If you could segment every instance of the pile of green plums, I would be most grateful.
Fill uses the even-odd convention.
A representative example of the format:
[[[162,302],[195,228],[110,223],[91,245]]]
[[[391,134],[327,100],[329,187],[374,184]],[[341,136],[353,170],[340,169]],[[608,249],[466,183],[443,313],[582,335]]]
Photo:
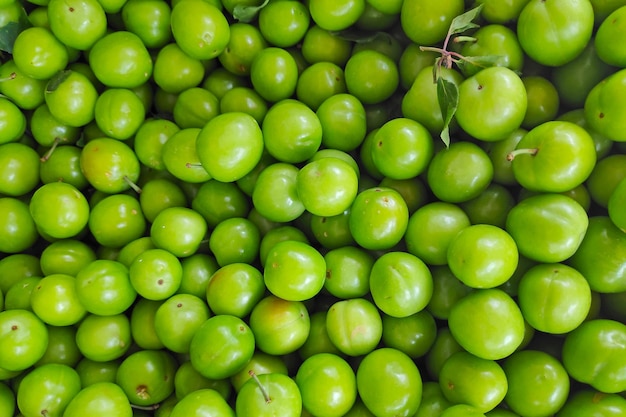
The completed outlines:
[[[440,417],[619,417],[626,412],[626,0],[0,0],[0,417]]]

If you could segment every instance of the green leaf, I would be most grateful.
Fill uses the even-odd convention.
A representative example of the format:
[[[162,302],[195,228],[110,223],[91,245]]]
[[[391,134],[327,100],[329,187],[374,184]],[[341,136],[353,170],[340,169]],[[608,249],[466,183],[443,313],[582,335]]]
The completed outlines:
[[[484,56],[467,56],[457,62],[457,65],[461,71],[465,71],[469,67],[475,66],[481,68],[486,68],[498,65],[503,57],[499,55],[486,55]]]
[[[375,32],[357,29],[352,27],[347,29],[339,31],[331,31],[331,34],[341,39],[357,43],[367,43],[378,39],[379,38],[391,36],[385,32]]]
[[[252,22],[256,17],[259,11],[269,3],[269,0],[265,0],[261,5],[257,6],[250,6],[239,4],[236,5],[233,10],[233,18],[241,22],[248,23]]]
[[[432,69],[433,75],[433,83],[436,83],[437,81],[440,77],[441,69],[441,63],[442,59],[443,58],[440,57],[436,58],[436,59]]]
[[[446,147],[450,146],[449,126],[458,106],[458,86],[442,77],[437,77],[437,97],[441,112],[444,125],[440,136]]]
[[[22,8],[20,16],[18,21],[11,21],[1,28],[0,29],[0,50],[11,54],[13,51],[13,47],[15,40],[21,31],[31,26],[27,16],[26,11]]]
[[[52,93],[72,74],[72,70],[67,69],[60,71],[51,78],[46,85],[45,93]]]
[[[464,32],[470,29],[480,27],[473,22],[480,13],[483,6],[482,2],[479,6],[464,13],[454,18],[451,23],[449,30],[449,34],[452,35]]]

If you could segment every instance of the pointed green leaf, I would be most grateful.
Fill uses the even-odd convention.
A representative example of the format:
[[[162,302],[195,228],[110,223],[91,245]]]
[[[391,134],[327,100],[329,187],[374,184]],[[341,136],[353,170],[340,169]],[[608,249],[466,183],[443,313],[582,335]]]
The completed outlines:
[[[46,85],[45,93],[52,93],[72,74],[72,70],[68,69],[60,71],[51,78]]]
[[[449,126],[444,126],[444,127],[440,133],[440,138],[446,147],[447,149],[450,145],[450,140],[451,142],[449,131]]]
[[[469,67],[473,67],[486,68],[498,65],[502,60],[503,56],[497,55],[486,55],[484,56],[467,56],[457,62],[457,65],[461,71],[465,71]]]
[[[473,56],[465,57],[465,60],[475,65],[485,68],[497,65],[505,57],[500,55],[485,55],[483,56]]]
[[[442,115],[443,123],[443,128],[440,136],[446,147],[450,145],[449,126],[458,106],[458,86],[442,77],[438,77],[437,82],[437,95],[438,101]]]
[[[12,53],[13,47],[14,42],[18,35],[20,31],[20,27],[19,23],[15,22],[10,22],[5,26],[0,29],[0,50],[10,53]]]
[[[83,131],[81,133],[75,145],[80,148],[83,148],[87,142],[87,138]]]
[[[250,6],[238,4],[234,7],[233,12],[233,18],[241,22],[246,23],[252,22],[256,17],[261,9],[266,6],[269,2],[269,0],[265,0],[261,5],[257,6]]]
[[[433,83],[436,83],[438,78],[440,78],[442,63],[442,57],[437,57],[435,60],[432,71],[433,73]]]
[[[26,11],[22,8],[20,16],[18,21],[11,21],[1,28],[0,29],[0,50],[8,53],[12,53],[15,40],[21,31],[31,26],[27,16]]]
[[[361,30],[352,27],[347,29],[338,31],[331,31],[331,34],[341,39],[357,43],[365,43],[370,42],[376,40],[380,37],[391,36],[385,32],[376,32]]]
[[[451,23],[449,30],[449,34],[452,35],[464,32],[470,29],[480,27],[473,22],[480,13],[483,6],[482,2],[479,6],[464,13],[454,18]]]

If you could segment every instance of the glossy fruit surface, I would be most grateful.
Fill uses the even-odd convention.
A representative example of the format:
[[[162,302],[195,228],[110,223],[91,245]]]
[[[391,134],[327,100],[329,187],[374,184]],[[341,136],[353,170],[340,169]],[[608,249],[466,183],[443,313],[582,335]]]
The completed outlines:
[[[259,175],[252,193],[252,202],[259,214],[271,221],[283,223],[289,222],[298,218],[306,210],[297,192],[297,177],[299,170],[296,166],[288,163],[277,162],[265,168]]]
[[[562,364],[554,357],[542,351],[524,350],[513,354],[503,362],[502,366],[509,382],[509,386],[505,400],[506,404],[514,411],[520,414],[547,415],[559,410],[565,402],[569,394],[570,386],[569,376]],[[529,381],[538,381],[531,385]]]
[[[567,259],[576,252],[586,233],[589,222],[586,212],[577,202],[569,197],[558,194],[547,193],[527,198],[519,203],[510,210],[506,223],[506,229],[511,235],[515,241],[521,254],[537,261],[544,262],[561,262]],[[539,233],[543,236],[538,239]]]
[[[227,113],[216,117],[207,123],[198,135],[196,145],[199,159],[211,177],[223,182],[233,182],[240,179],[250,172],[260,160],[263,148],[263,141],[261,129],[252,116],[242,113]]]
[[[301,364],[296,375],[295,380],[302,394],[303,405],[305,409],[316,414],[331,415],[342,415],[351,408],[356,400],[357,392],[356,378],[354,372],[347,362],[339,356],[325,353],[321,353],[310,357]]]
[[[455,0],[438,3],[434,3],[423,0],[411,0],[403,2],[400,13],[402,27],[407,36],[414,42],[420,45],[430,45],[435,44],[443,40],[450,25],[452,19],[463,11],[464,6],[462,1]]]
[[[336,158],[323,158],[309,163],[298,172],[296,183],[298,193],[306,210],[315,215],[329,217],[341,214],[350,207],[358,192],[358,175],[350,164]]]
[[[123,21],[127,29],[139,36],[148,48],[157,48],[163,46],[172,37],[169,25],[171,16],[171,6],[157,1],[145,0],[134,0],[123,5],[121,12]]]
[[[496,24],[485,25],[474,33],[475,41],[464,45],[461,52],[466,56],[486,56],[493,55],[498,56],[496,63],[497,66],[503,66],[513,70],[518,71],[522,69],[524,62],[524,53],[514,31],[503,25]],[[481,68],[476,66],[469,66],[463,69],[467,75],[475,74]],[[482,12],[484,16],[486,6],[483,6]]]
[[[372,160],[381,173],[390,179],[407,179],[415,177],[424,172],[434,153],[432,138],[424,126],[409,119],[398,118],[384,124],[378,131],[375,138],[375,145],[372,149]]]
[[[520,185],[527,189],[544,192],[563,192],[571,189],[583,183],[589,176],[595,166],[596,161],[593,140],[586,130],[572,123],[551,121],[539,125],[526,134],[518,144],[515,151],[509,155],[514,155],[512,163],[513,174]],[[515,155],[519,151],[520,155]]]
[[[277,103],[269,109],[262,123],[263,138],[267,152],[279,161],[290,163],[300,163],[312,157],[319,148],[322,141],[322,127],[319,119],[315,112],[301,102],[291,99],[286,99]]]
[[[400,241],[406,230],[408,223],[408,210],[406,203],[398,192],[390,188],[385,187],[363,190],[356,197],[351,209],[349,224],[352,235],[359,245],[367,249],[389,249]],[[367,228],[361,227],[368,224]]]
[[[129,279],[132,286],[138,294],[147,299],[152,300],[164,300],[173,295],[179,287],[182,279],[182,267],[179,259],[170,252],[163,249],[156,248],[154,249],[149,249],[136,256],[129,267]]]
[[[21,32],[15,40],[14,47],[16,51],[13,55],[14,62],[19,69],[25,74],[36,79],[50,79],[56,72],[65,68],[68,63],[68,53],[65,47],[53,34],[49,29],[38,27],[32,27]]]
[[[527,96],[525,87],[519,76],[512,70],[505,67],[489,67],[464,80],[459,87],[459,102],[456,117],[460,127],[470,135],[480,140],[489,141],[496,141],[505,137],[513,131],[520,127],[527,110]]]
[[[517,29],[518,38],[523,49],[531,58],[544,65],[551,66],[557,66],[562,65],[570,61],[580,54],[592,35],[594,23],[592,6],[590,1],[578,1],[570,2],[554,1],[548,2],[531,0],[520,12]],[[543,22],[554,22],[552,27],[549,31]],[[561,47],[564,43],[568,47]]]
[[[106,193],[115,193],[127,190],[138,180],[140,171],[139,161],[131,148],[123,142],[111,138],[101,137],[90,141],[86,144],[81,153],[80,161],[81,169],[85,177],[94,188]]]
[[[444,363],[440,374],[439,383],[443,394],[448,401],[457,404],[468,404],[483,412],[490,411],[504,399],[508,389],[508,384],[504,370],[496,361],[479,358],[466,352],[458,352],[449,357]]]
[[[619,129],[623,121],[615,113],[615,108],[619,108],[623,107],[622,97],[620,93],[626,83],[626,71],[620,70],[603,79],[594,86],[587,96],[584,104],[585,114],[590,125],[593,129],[615,141],[622,142],[626,140],[625,136],[614,129]]]
[[[24,133],[26,126],[26,117],[20,112],[18,107],[12,102],[6,99],[2,99],[0,102],[0,133],[1,143],[7,143],[12,142],[20,137]]]
[[[79,322],[86,314],[86,310],[79,300],[77,295],[75,278],[69,275],[61,274],[53,274],[42,278],[34,289],[30,298],[31,306],[39,318],[47,324],[55,326],[64,326],[73,325]]]
[[[286,50],[275,47],[268,47],[259,52],[251,63],[250,74],[250,80],[255,90],[267,101],[274,102],[289,98],[296,91],[298,72],[298,68],[295,60]]]
[[[326,320],[328,335],[333,344],[342,352],[351,356],[357,356],[369,353],[377,346],[382,337],[382,320],[379,311],[374,304],[367,300],[362,298],[353,298],[355,299],[344,300],[336,302],[329,308]]]
[[[390,97],[399,85],[399,75],[397,65],[391,58],[375,50],[365,50],[351,56],[346,65],[345,69],[346,85],[349,93],[352,94],[365,104],[374,104],[382,102]]]
[[[583,390],[572,395],[557,415],[560,417],[572,417],[586,413],[603,413],[610,417],[620,415],[625,409],[626,403],[621,396],[614,394],[606,394],[598,392],[594,390]]]
[[[79,324],[76,335],[76,343],[83,356],[91,360],[99,362],[105,362],[115,360],[120,358],[130,349],[131,335],[130,320],[125,315],[121,314],[110,316],[101,316],[89,314]],[[100,343],[104,339],[107,343]]]
[[[604,319],[596,319],[584,323],[566,337],[562,352],[562,360],[566,370],[575,380],[586,383],[597,389],[607,393],[614,393],[621,392],[626,381],[623,376],[624,363],[622,353],[624,344],[622,342],[625,336],[625,328],[623,324],[612,320]],[[589,361],[582,361],[582,357],[588,357]]]
[[[420,373],[416,365],[406,354],[391,348],[381,348],[373,351],[364,357],[356,371],[357,387],[360,397],[369,410],[373,410],[374,415],[385,416],[392,416],[400,414],[410,415],[417,411],[421,400],[422,382]],[[380,367],[384,363],[383,372],[379,373]],[[382,393],[384,401],[377,400]]]
[[[97,41],[90,50],[90,65],[97,79],[108,87],[135,88],[147,81],[152,74],[153,68],[152,60],[147,49],[139,37],[131,32],[119,31],[106,35]]]
[[[134,196],[118,194],[105,197],[92,208],[88,225],[90,230],[94,237],[101,245],[109,247],[121,247],[138,238],[142,237],[147,227],[147,223],[142,211],[140,203]]]
[[[238,415],[262,416],[269,415],[278,415],[288,417],[295,417],[302,414],[302,397],[295,381],[286,375],[278,373],[270,373],[257,376],[258,380],[251,379],[242,386],[236,398],[235,409]]]
[[[76,417],[87,414],[97,417],[113,415],[117,415],[121,417],[131,417],[133,414],[130,403],[123,390],[117,385],[111,382],[101,382],[89,386],[82,389],[72,400],[68,405],[63,415],[69,417]]]
[[[17,199],[8,197],[0,199],[0,210],[3,226],[0,232],[0,236],[2,236],[0,247],[0,251],[7,253],[18,253],[31,247],[37,239],[38,234],[35,223],[30,214],[28,205]]]
[[[267,255],[265,262],[264,279],[266,287],[275,295],[286,300],[301,301],[314,297],[323,287],[326,269],[323,256],[314,248],[305,243],[292,241],[279,242],[272,247]]]
[[[467,286],[474,288],[493,288],[505,283],[513,274],[517,267],[519,255],[515,240],[505,231],[499,227],[486,224],[471,225],[463,229],[453,238],[448,247],[447,252],[448,265],[456,277]]]
[[[98,95],[97,91],[92,81],[84,75],[82,73],[69,69],[58,72],[47,83],[44,97],[51,114],[60,121],[70,126],[78,127],[86,125],[94,119],[95,105]]]
[[[395,317],[407,317],[424,309],[432,297],[432,276],[426,264],[418,258],[410,254],[401,252],[389,252],[376,260],[372,266],[369,279],[370,292],[376,305],[383,313]]]
[[[170,351],[178,353],[188,353],[191,341],[195,333],[198,329],[212,314],[202,299],[190,294],[176,294],[165,301],[160,305],[155,314],[154,319],[155,332],[159,339]]]
[[[581,273],[570,267],[560,264],[540,264],[529,269],[522,277],[519,283],[518,302],[526,320],[536,329],[548,333],[567,333],[578,327],[586,318],[591,306],[591,291],[588,283]]]
[[[235,316],[219,315],[205,321],[192,338],[189,350],[191,361],[194,368],[204,376],[211,379],[221,379],[229,377],[242,369],[251,358],[255,348],[255,336],[245,322]]]
[[[262,298],[265,288],[262,274],[257,268],[245,263],[233,263],[220,268],[211,275],[206,287],[206,296],[207,302],[212,312],[216,314],[230,314],[242,318],[248,315],[256,304]]]
[[[624,220],[624,213],[621,209],[623,206],[623,202],[625,194],[626,186],[626,181],[623,185],[621,181],[612,193],[607,206],[609,216],[614,224],[619,228],[623,230],[626,228],[626,224]]]
[[[326,0],[314,0],[309,6],[312,20],[320,27],[326,30],[334,31],[348,28],[356,22],[363,11],[365,7],[365,1],[359,0],[342,0],[338,2],[333,2]]]
[[[146,111],[142,102],[138,95],[131,90],[120,88],[113,88],[107,90],[101,94],[96,102],[95,111],[95,119],[98,126],[107,136],[121,140],[127,139],[134,135],[143,122]]]
[[[48,332],[44,323],[33,313],[27,310],[15,309],[17,310],[7,310],[0,313],[0,339],[3,341],[2,346],[2,353],[0,363],[0,368],[10,371],[21,371],[35,364],[45,353],[48,337]]]
[[[202,240],[205,236],[207,229],[207,224],[203,217],[198,213],[186,207],[172,207],[165,209],[159,213],[152,223],[150,232],[154,243],[158,247],[167,251],[173,255],[182,258],[195,254]]]
[[[31,215],[39,231],[52,238],[67,238],[75,236],[81,232],[88,222],[90,209],[85,196],[72,185],[60,182],[46,184],[39,188],[32,196],[29,206]]]
[[[255,305],[250,315],[250,326],[256,338],[256,345],[262,352],[273,355],[285,355],[296,351],[305,343],[310,331],[311,326],[310,317],[305,305],[299,301],[287,301],[271,295],[265,297]]]
[[[56,364],[47,364],[36,368],[36,371],[28,373],[20,383],[20,387],[17,393],[17,401],[18,407],[22,414],[27,415],[45,414],[62,415],[71,400],[77,395],[81,388],[80,378],[77,372],[73,369],[66,365]]]
[[[174,375],[176,368],[176,363],[173,357],[169,353],[162,351],[141,350],[128,356],[121,362],[117,372],[116,379],[117,384],[122,388],[132,404],[143,406],[153,405],[166,399],[174,391]]]
[[[440,150],[435,154],[426,172],[428,185],[435,196],[442,201],[452,203],[464,202],[476,197],[487,188],[494,175],[494,168],[488,155],[477,145],[471,142],[460,141],[452,144],[448,147]]]
[[[66,45],[81,50],[89,50],[97,40],[106,34],[107,21],[106,15],[100,3],[94,0],[85,0],[66,2],[59,0],[49,1],[48,8],[48,13],[51,30],[58,39]]]
[[[344,92],[332,95],[321,102],[316,112],[322,126],[322,144],[329,149],[334,149],[348,152],[356,149],[363,141],[367,132],[367,119],[366,110],[362,102],[352,94]]]
[[[171,15],[171,28],[173,36],[179,46],[189,55],[197,59],[209,59],[217,57],[225,48],[230,38],[230,29],[227,21],[221,10],[208,2],[188,1],[181,1],[172,8]]]
[[[324,288],[333,295],[340,298],[352,298],[361,297],[367,294],[369,290],[369,276],[374,259],[368,252],[358,248],[350,246],[345,246],[340,248],[332,249],[324,255],[326,266],[326,278],[324,284]]]
[[[518,348],[522,342],[524,335],[524,321],[523,316],[518,306],[510,296],[498,289],[481,289],[470,293],[458,301],[451,310],[448,322],[452,335],[464,349],[478,357],[485,359],[499,360],[508,356]],[[480,331],[474,326],[477,320],[481,321],[484,325],[480,327]]]

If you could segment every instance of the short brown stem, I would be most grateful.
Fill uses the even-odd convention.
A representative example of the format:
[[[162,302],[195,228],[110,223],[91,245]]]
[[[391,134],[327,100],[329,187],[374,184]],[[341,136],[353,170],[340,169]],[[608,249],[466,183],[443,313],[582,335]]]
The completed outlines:
[[[13,80],[17,77],[17,76],[16,72],[13,72],[9,74],[9,76],[2,78],[0,78],[0,82],[8,81]]]

